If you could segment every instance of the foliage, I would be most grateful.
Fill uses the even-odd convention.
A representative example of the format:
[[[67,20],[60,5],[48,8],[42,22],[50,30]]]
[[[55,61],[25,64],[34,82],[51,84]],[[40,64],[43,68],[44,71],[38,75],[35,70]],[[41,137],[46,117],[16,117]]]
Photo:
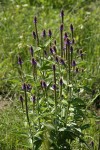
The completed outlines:
[[[98,84],[99,80],[99,72],[100,64],[99,57],[100,53],[99,48],[99,35],[100,24],[94,20],[99,20],[99,1],[95,2],[91,1],[86,2],[82,1],[66,1],[53,1],[51,0],[47,2],[43,0],[35,2],[30,6],[26,3],[30,3],[23,0],[22,2],[16,1],[8,3],[4,0],[1,4],[1,11],[0,15],[1,19],[0,27],[1,27],[0,33],[1,50],[0,52],[2,56],[0,62],[1,89],[1,94],[5,96],[5,94],[11,95],[14,94],[14,100],[16,96],[20,95],[21,104],[22,108],[19,108],[19,101],[17,105],[17,111],[15,108],[11,111],[8,110],[0,114],[4,120],[0,127],[2,131],[0,139],[1,148],[9,150],[22,148],[27,149],[31,148],[45,150],[56,149],[90,149],[90,147],[98,148],[98,125],[96,125],[95,120],[99,120],[99,118],[89,110],[92,102],[96,101],[98,97],[100,88]],[[66,51],[62,58],[61,52],[62,48],[61,39],[60,35],[61,33],[59,28],[62,22],[59,16],[60,10],[54,8],[67,8],[64,12],[64,29],[63,33],[67,32],[71,42],[72,40],[72,29],[70,32],[70,24],[72,23],[74,27],[74,38],[75,42],[72,45],[74,49],[72,62],[70,63],[69,57],[65,57]],[[33,17],[37,16],[37,25],[39,40],[33,38],[32,32],[35,31],[37,38],[36,27],[33,23]],[[11,122],[12,118],[5,116],[8,113],[16,119]],[[52,37],[48,36],[48,31],[50,28],[52,32]],[[43,37],[43,31],[46,30],[46,37]],[[6,130],[6,139],[3,135]],[[32,48],[34,52],[32,56]],[[20,89],[22,85],[24,89]],[[5,126],[8,126],[7,131]],[[55,45],[55,38],[57,43]],[[69,53],[71,59],[71,52],[70,54]]]

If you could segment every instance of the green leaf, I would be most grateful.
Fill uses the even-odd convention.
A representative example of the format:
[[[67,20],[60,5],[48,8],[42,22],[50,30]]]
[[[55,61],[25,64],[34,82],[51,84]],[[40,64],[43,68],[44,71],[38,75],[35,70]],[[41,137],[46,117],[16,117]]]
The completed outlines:
[[[52,124],[48,123],[44,123],[44,125],[47,129],[51,130],[55,130],[55,128]]]

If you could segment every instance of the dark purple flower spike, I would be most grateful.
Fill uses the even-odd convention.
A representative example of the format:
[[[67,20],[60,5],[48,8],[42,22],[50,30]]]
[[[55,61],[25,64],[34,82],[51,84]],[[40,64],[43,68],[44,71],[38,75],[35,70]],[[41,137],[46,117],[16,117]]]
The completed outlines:
[[[55,60],[58,64],[59,60],[59,59],[56,55]]]
[[[31,55],[33,58],[34,50],[33,52],[33,47],[31,45],[30,50]]]
[[[52,33],[50,29],[49,28],[48,35],[51,39]]]
[[[52,87],[55,91],[56,89],[56,85],[54,83]]]
[[[19,98],[22,105],[22,110],[23,108],[23,102],[24,100],[22,95],[21,94]]]
[[[70,49],[71,55],[71,63],[72,65],[73,55],[73,47],[71,45]]]
[[[32,60],[32,65],[35,66],[37,65],[37,63],[35,59],[33,57]]]
[[[39,46],[39,39],[37,27],[37,17],[35,15],[34,20],[35,28],[35,32],[37,41],[37,45]]]
[[[60,15],[61,15],[62,23],[64,22],[64,11],[62,9]]]
[[[46,31],[44,29],[42,35],[44,37],[46,37]]]
[[[33,95],[32,98],[33,103],[35,103],[36,99],[35,95]]]
[[[61,57],[60,62],[61,64],[65,66],[65,63],[63,59]]]
[[[27,86],[25,82],[22,86],[22,90],[26,91],[27,90]]]
[[[35,25],[37,22],[37,17],[35,15],[34,20]]]
[[[19,55],[18,59],[18,63],[22,68],[22,62],[23,64],[21,57]]]
[[[35,34],[34,30],[32,34],[34,39],[36,39],[36,32]]]
[[[32,88],[30,84],[27,84],[27,91],[31,91]]]
[[[61,77],[60,79],[60,86],[64,85],[63,84],[63,81]]]
[[[22,103],[23,101],[24,100],[22,95],[20,95],[19,99]]]
[[[60,27],[60,31],[63,31],[63,24],[61,24]]]
[[[72,66],[75,67],[76,65],[76,63],[74,59],[72,62]]]
[[[71,23],[70,28],[72,35],[72,40],[73,38],[73,25]]]

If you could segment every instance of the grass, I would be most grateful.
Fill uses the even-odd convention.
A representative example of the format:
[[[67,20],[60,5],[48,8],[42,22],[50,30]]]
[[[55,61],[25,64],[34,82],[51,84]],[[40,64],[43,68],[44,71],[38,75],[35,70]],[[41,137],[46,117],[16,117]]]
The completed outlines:
[[[94,2],[90,1],[90,5],[85,3],[77,2],[70,5],[72,6],[63,12],[65,13],[64,20],[64,31],[68,32],[69,37],[71,36],[70,27],[71,22],[74,26],[74,36],[75,40],[73,56],[79,69],[79,73],[77,74],[73,73],[74,68],[70,68],[70,64],[66,67],[60,63],[55,62],[55,60],[52,54],[47,54],[50,56],[44,57],[43,50],[49,51],[49,46],[51,41],[57,40],[57,54],[60,60],[60,34],[59,28],[61,23],[61,19],[59,16],[60,10],[48,8],[48,3],[44,3],[43,7],[39,7],[29,6],[24,0],[22,4],[17,2],[6,5],[0,5],[1,10],[0,14],[1,20],[0,40],[1,44],[0,49],[1,58],[0,63],[0,74],[1,78],[0,85],[1,83],[0,91],[2,96],[12,97],[12,105],[5,110],[2,110],[0,114],[0,127],[1,131],[0,140],[0,145],[2,150],[18,150],[22,149],[27,150],[32,148],[32,137],[29,135],[32,134],[35,147],[33,149],[49,150],[50,149],[63,149],[67,146],[65,149],[70,149],[75,150],[80,149],[99,149],[99,114],[96,110],[97,108],[93,109],[92,103],[97,100],[100,93],[99,76],[100,72],[100,63],[99,59],[100,55],[99,46],[100,27],[99,20],[99,8],[100,4],[99,1]],[[32,31],[35,30],[33,19],[36,15],[38,19],[38,23],[37,25],[40,42],[39,46],[37,46],[35,41],[32,36]],[[29,51],[31,44],[35,51],[34,58],[37,62],[36,70],[32,75],[31,56]],[[48,37],[43,39],[42,34],[44,28],[46,32],[51,28],[53,36],[50,42]],[[31,91],[26,92],[21,90],[21,87],[23,83],[22,78],[26,84],[29,83],[32,87]],[[19,98],[20,93],[25,98],[26,103],[24,103],[24,111],[21,107],[21,104]],[[83,49],[84,60],[80,59],[78,51],[79,49]],[[18,65],[18,56],[20,56],[23,62],[22,69]],[[30,101],[30,97],[35,95],[36,99],[35,104]],[[63,80],[63,86],[58,84],[61,77]],[[67,80],[66,77],[66,68],[68,72],[68,67],[72,73],[67,74]],[[57,89],[52,89],[52,85],[57,85]],[[56,70],[51,68],[54,63],[56,67]],[[27,111],[27,99],[28,101],[28,113]],[[40,81],[42,81],[42,88],[40,85]],[[46,82],[47,86],[45,86],[44,81]],[[71,76],[71,80],[69,80],[69,76]],[[35,67],[33,63],[33,70]],[[29,121],[27,116],[27,115],[29,115]],[[65,57],[64,59],[66,64]]]

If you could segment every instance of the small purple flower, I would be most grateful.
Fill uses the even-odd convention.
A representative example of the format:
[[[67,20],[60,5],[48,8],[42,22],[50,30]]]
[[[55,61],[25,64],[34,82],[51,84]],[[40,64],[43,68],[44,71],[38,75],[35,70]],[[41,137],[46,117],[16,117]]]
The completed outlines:
[[[53,46],[53,49],[56,54],[56,48],[57,47]]]
[[[46,37],[46,31],[44,29],[42,35],[44,37]]]
[[[33,95],[32,98],[33,103],[35,103],[36,99],[35,95]]]
[[[61,64],[65,66],[65,63],[63,59],[61,58],[60,60]]]
[[[72,62],[72,66],[75,67],[76,65],[76,63],[74,59]]]
[[[64,11],[62,9],[60,15],[62,18],[64,15]]]
[[[22,103],[23,101],[24,100],[22,95],[20,95],[19,99]]]
[[[53,84],[52,88],[55,90],[56,90],[56,84]]]
[[[57,56],[56,55],[55,59],[58,64],[59,60]]]
[[[69,47],[71,43],[68,37],[66,43]]]
[[[33,52],[33,47],[31,45],[30,50],[31,55],[33,58],[33,56],[34,50]]]
[[[22,62],[23,64],[21,57],[19,55],[18,59],[18,63],[21,67],[22,66]]]
[[[71,32],[73,32],[73,25],[71,23],[70,28]]]
[[[26,90],[27,89],[27,85],[24,83],[22,86],[22,90]]]
[[[54,51],[51,47],[50,50],[51,54],[55,53],[54,52]]]
[[[64,36],[64,40],[66,40],[68,37],[67,32],[65,32]]]
[[[63,31],[63,24],[61,24],[60,29],[60,31]]]
[[[73,47],[71,45],[70,50],[72,54],[73,52]]]
[[[34,20],[35,25],[37,22],[37,17],[35,15]]]
[[[60,79],[60,86],[64,85],[63,84],[63,81],[61,77]]]
[[[56,69],[55,65],[52,66],[54,72]]]
[[[42,87],[45,88],[47,87],[47,85],[45,81],[42,81]]]
[[[49,29],[48,35],[51,39],[52,34],[51,30]]]
[[[33,30],[33,34],[32,32],[33,35],[33,38],[36,39],[36,34]]]
[[[32,60],[32,65],[35,66],[37,65],[37,63],[35,59],[33,57]]]
[[[27,84],[27,91],[31,91],[32,88],[30,84]]]

